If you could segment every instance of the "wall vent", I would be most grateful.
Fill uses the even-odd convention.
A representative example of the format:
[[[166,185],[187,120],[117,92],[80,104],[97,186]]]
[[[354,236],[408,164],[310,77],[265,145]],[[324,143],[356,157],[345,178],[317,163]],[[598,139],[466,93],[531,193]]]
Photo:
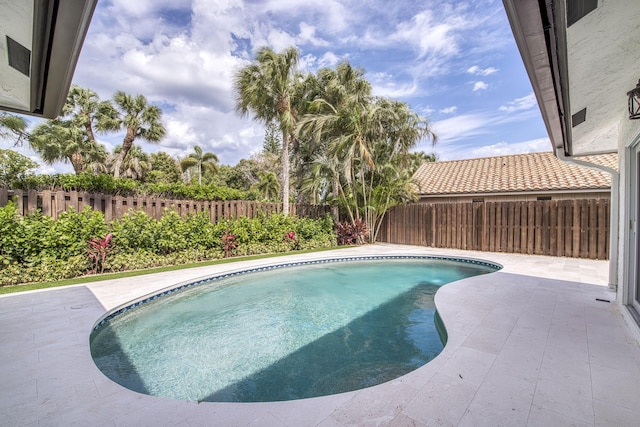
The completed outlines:
[[[583,109],[572,115],[572,127],[575,127],[580,124],[586,121],[586,108],[583,108]]]
[[[572,25],[581,19],[589,13],[597,8],[598,4],[598,0],[567,0],[567,27]]]
[[[25,47],[8,36],[6,38],[7,46],[8,60],[9,65],[13,68],[19,71],[23,74],[28,77],[30,76],[30,66],[31,54],[30,50]]]

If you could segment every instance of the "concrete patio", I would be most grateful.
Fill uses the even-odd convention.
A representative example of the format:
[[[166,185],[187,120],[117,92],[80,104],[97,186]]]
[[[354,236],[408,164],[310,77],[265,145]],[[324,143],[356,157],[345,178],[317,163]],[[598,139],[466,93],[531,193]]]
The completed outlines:
[[[615,294],[607,289],[608,263],[601,261],[471,252],[380,244],[366,247],[198,268],[54,289],[0,296],[0,426],[215,426],[346,426],[351,425],[450,426],[636,426],[640,421],[640,351],[634,330],[627,325],[619,306],[614,303]],[[109,381],[94,365],[89,350],[89,334],[96,320],[107,311],[140,296],[185,281],[222,272],[303,259],[318,259],[373,254],[432,254],[486,259],[504,265],[504,270],[446,285],[436,294],[436,303],[450,336],[444,351],[430,363],[396,380],[363,390],[319,398],[273,403],[201,403],[172,400],[138,394]]]

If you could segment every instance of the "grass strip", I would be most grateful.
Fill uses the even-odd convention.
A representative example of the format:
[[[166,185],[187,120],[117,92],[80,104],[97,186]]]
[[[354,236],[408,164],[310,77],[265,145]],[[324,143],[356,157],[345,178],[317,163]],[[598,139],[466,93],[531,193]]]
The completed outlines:
[[[263,254],[227,258],[176,265],[150,268],[146,269],[90,275],[56,281],[31,283],[0,287],[0,295],[5,294],[34,290],[66,286],[94,282],[124,278],[171,271],[181,270],[191,268],[230,263],[235,262],[279,257],[300,254],[321,252],[352,247],[350,246],[335,246],[335,247],[285,252],[281,253]]]

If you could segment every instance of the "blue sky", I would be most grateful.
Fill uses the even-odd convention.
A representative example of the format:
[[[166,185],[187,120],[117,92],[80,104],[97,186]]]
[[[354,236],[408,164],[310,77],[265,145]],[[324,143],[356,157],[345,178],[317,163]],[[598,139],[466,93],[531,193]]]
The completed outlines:
[[[142,94],[163,109],[168,135],[159,145],[141,144],[147,152],[162,150],[176,156],[185,156],[196,144],[218,155],[222,163],[232,164],[262,149],[263,127],[249,118],[241,118],[233,109],[232,77],[239,68],[249,63],[256,48],[267,45],[278,51],[294,45],[300,50],[300,70],[314,71],[323,66],[332,66],[345,59],[355,66],[364,68],[375,94],[405,101],[415,110],[428,118],[440,138],[436,147],[425,141],[416,149],[436,153],[441,160],[447,160],[551,150],[551,146],[500,0],[453,1],[315,0],[99,0],[77,67],[74,82],[97,91],[103,99],[109,99],[116,90]],[[122,140],[122,134],[99,137],[110,149]],[[56,165],[55,170],[71,170],[65,166]]]

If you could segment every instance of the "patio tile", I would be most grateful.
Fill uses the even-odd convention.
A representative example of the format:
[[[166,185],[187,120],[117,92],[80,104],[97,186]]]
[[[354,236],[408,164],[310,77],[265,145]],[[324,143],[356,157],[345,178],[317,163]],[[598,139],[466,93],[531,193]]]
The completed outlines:
[[[594,367],[591,372],[593,388],[593,398],[628,408],[634,410],[640,409],[640,382],[636,381],[629,381],[629,378],[638,378],[640,371],[636,370],[630,371],[600,367]]]
[[[462,346],[493,354],[498,354],[502,348],[506,340],[509,335],[509,331],[507,331],[500,329],[477,327],[464,342]]]
[[[401,384],[390,382],[377,387],[362,390],[356,393],[337,409],[331,416],[344,425],[355,425],[364,426],[389,424],[406,404],[417,394],[417,390]]]
[[[439,372],[454,378],[459,377],[463,382],[475,385],[480,385],[491,368],[496,358],[495,354],[488,353],[463,346],[455,352],[443,366],[439,370]]]
[[[429,425],[457,425],[464,415],[468,406],[471,402],[475,395],[477,388],[465,382],[458,377],[453,377],[438,373],[426,385],[406,406],[401,412],[413,419]]]
[[[535,383],[522,379],[516,378],[502,371],[496,370],[488,374],[468,408],[465,418],[472,420],[479,418],[483,420],[493,420],[495,425],[516,426],[526,424],[535,391]]]
[[[533,402],[533,405],[539,408],[551,411],[590,424],[593,420],[593,410],[591,381],[588,372],[584,375],[579,373],[569,373],[563,369],[551,370],[543,368],[540,378],[537,384]]]
[[[611,426],[622,427],[636,427],[640,418],[640,411],[634,410],[596,399],[594,399],[595,426],[600,427],[607,427]]]
[[[407,415],[400,413],[395,417],[389,425],[391,427],[428,427],[428,425],[407,416]]]
[[[594,423],[572,418],[569,416],[559,413],[551,411],[534,406],[531,410],[526,426],[529,427],[548,427],[552,426],[575,427],[589,427],[594,425]]]

